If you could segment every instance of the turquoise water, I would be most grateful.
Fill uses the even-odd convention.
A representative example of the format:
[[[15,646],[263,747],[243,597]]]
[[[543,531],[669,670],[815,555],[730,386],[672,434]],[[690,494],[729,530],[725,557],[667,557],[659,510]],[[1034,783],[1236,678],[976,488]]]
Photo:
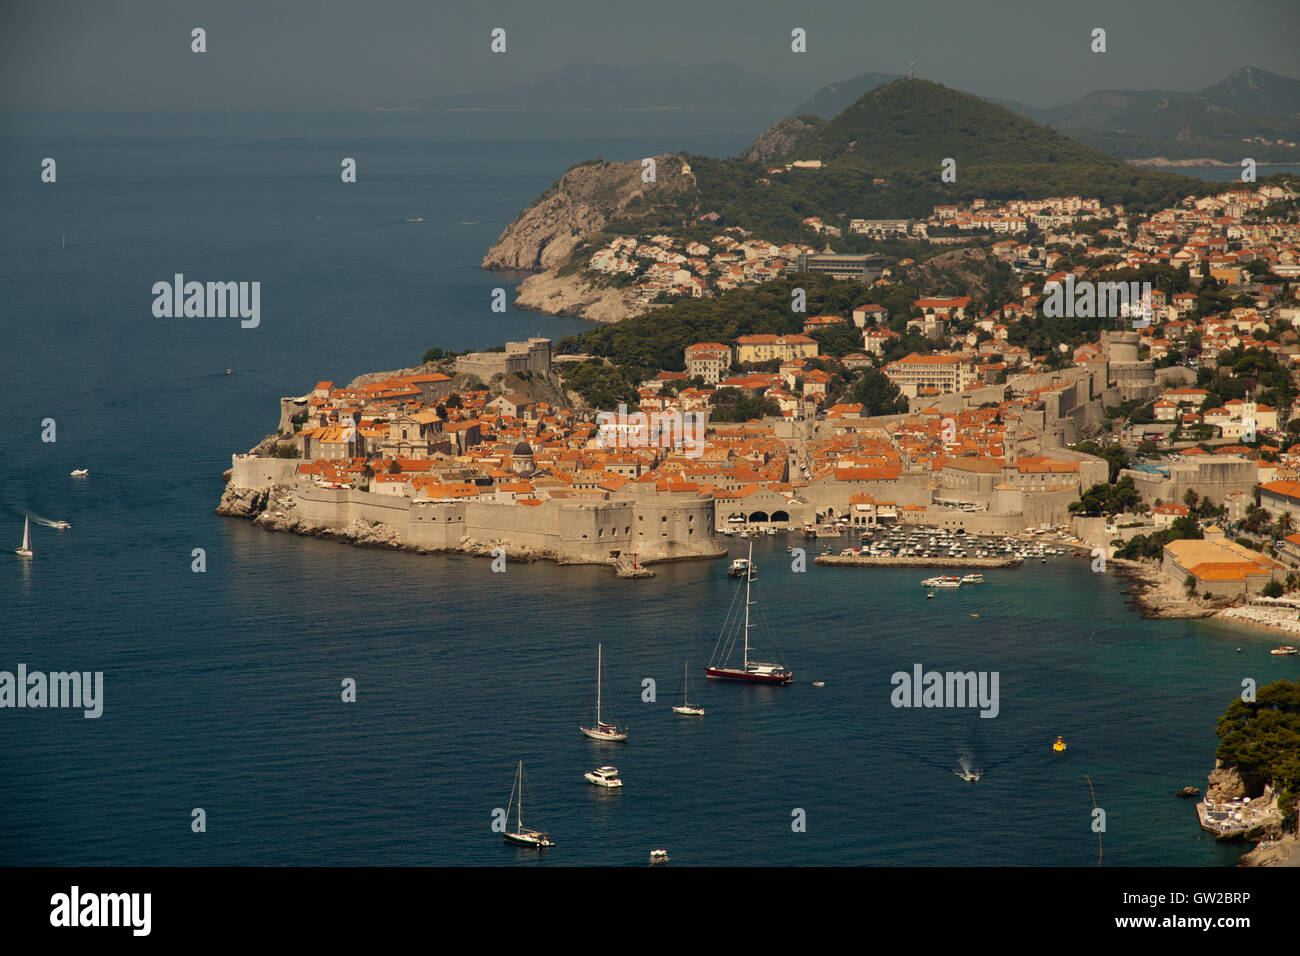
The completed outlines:
[[[229,459],[275,426],[278,396],[416,361],[428,346],[477,347],[540,332],[559,338],[583,322],[487,309],[491,289],[509,278],[476,269],[484,250],[515,213],[578,158],[646,156],[667,138],[509,141],[393,134],[360,147],[335,127],[244,139],[195,131],[54,132],[8,123],[0,140],[0,318],[4,331],[0,538],[18,545],[24,513],[72,522],[69,532],[34,525],[32,562],[0,554],[0,669],[104,671],[104,716],[94,721],[68,710],[0,710],[0,864],[508,864],[538,860],[490,831],[492,810],[505,806],[518,759],[527,767],[525,822],[546,827],[558,844],[541,858],[551,864],[642,864],[655,846],[683,864],[1096,864],[1089,781],[1106,815],[1105,864],[1231,864],[1237,853],[1202,836],[1178,787],[1203,784],[1213,762],[1214,722],[1247,678],[1300,677],[1300,662],[1269,657],[1274,638],[1198,622],[1148,622],[1126,607],[1122,579],[1093,576],[1082,559],[987,573],[986,583],[925,599],[916,570],[820,568],[790,573],[784,536],[755,542],[765,620],[797,682],[783,689],[709,685],[701,676],[735,587],[721,561],[660,566],[654,580],[618,581],[605,569],[518,565],[493,575],[488,561],[371,551],[267,532],[213,514]],[[235,320],[154,320],[149,287],[179,271],[194,278],[262,281],[262,326],[243,331]],[[999,672],[1001,713],[891,707],[890,675],[918,663],[936,669]],[[633,734],[627,746],[599,745],[580,735],[599,641],[607,653],[606,700]],[[706,718],[688,721],[670,713],[685,658]],[[620,768],[626,787],[610,794],[583,783],[582,772],[608,762]],[[736,152],[746,137],[698,135],[673,144],[714,154]],[[347,188],[336,180],[339,156],[357,155],[362,182]],[[41,186],[36,175],[42,156],[59,158],[59,183]],[[963,757],[985,773],[973,786],[952,774]],[[340,681],[357,680],[357,703],[340,702]],[[207,833],[190,832],[194,807],[207,811]],[[206,549],[206,573],[190,571],[192,549]],[[39,440],[45,417],[57,421],[57,442]],[[657,702],[641,701],[644,678],[657,681]],[[807,832],[791,832],[794,809],[806,811]],[[1057,733],[1071,744],[1063,758],[1049,750]]]

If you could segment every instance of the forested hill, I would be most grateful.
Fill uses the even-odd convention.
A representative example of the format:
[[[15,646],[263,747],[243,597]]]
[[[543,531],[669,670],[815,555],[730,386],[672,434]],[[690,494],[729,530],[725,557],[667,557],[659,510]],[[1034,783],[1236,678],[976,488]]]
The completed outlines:
[[[784,121],[765,133],[742,158],[688,157],[697,186],[693,193],[664,198],[647,189],[606,232],[683,231],[705,213],[716,212],[727,226],[737,225],[774,243],[808,238],[802,220],[812,215],[843,229],[851,218],[916,218],[929,215],[933,206],[984,198],[990,201],[1075,194],[1146,211],[1170,205],[1191,194],[1205,194],[1220,187],[1184,176],[1148,171],[1109,157],[1004,108],[928,81],[901,79],[868,92],[829,122]],[[768,171],[796,160],[821,160],[823,168]],[[955,182],[943,182],[941,174],[944,159],[955,161]]]
[[[812,125],[780,156],[769,157],[769,162],[819,158],[828,168],[808,174],[788,175],[790,183],[802,183],[818,173],[827,181],[886,178],[890,185],[874,190],[893,215],[928,213],[905,205],[922,193],[938,202],[977,198],[1004,199],[1075,193],[1100,198],[1104,203],[1169,204],[1203,185],[1186,177],[1143,171],[1098,152],[1000,106],[929,81],[901,79],[869,91],[824,125]],[[949,157],[956,162],[956,182],[941,182],[941,164]]]

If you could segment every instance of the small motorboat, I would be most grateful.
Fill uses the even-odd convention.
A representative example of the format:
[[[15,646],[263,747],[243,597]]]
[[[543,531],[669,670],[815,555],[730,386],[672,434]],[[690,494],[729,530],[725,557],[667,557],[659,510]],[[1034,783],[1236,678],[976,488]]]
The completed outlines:
[[[1065,752],[1067,748],[1062,736],[1058,736],[1053,746],[1054,752],[1059,753]]]
[[[65,520],[59,520],[53,524],[53,527],[60,530],[69,529],[71,527],[70,523]]]
[[[70,476],[75,477],[84,477],[88,476],[88,469],[77,469],[70,472]]]
[[[651,865],[664,864],[669,863],[669,857],[667,851],[662,849],[650,850],[649,861]]]
[[[623,782],[619,779],[617,768],[610,766],[605,766],[589,772],[583,776],[586,781],[594,785],[607,788],[619,788],[623,786]]]
[[[952,771],[966,782],[976,782],[980,780],[980,775],[978,772],[968,769],[964,769],[961,771]]]
[[[738,578],[745,576],[746,572],[756,571],[756,567],[752,565],[749,559],[745,558],[736,558],[732,562],[727,571],[729,577]]]
[[[1291,656],[1300,653],[1300,649],[1294,646],[1284,645],[1271,650],[1271,654],[1275,656]]]
[[[819,688],[826,686],[824,681],[816,681],[811,686]]]
[[[931,599],[935,598],[936,594],[932,591],[926,594],[926,599]]]

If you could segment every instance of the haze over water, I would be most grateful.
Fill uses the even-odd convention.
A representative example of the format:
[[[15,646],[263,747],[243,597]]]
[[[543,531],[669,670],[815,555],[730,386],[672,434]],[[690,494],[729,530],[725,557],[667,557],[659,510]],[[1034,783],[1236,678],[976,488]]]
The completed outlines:
[[[1275,638],[1198,622],[1146,622],[1125,606],[1122,579],[1098,579],[1072,558],[986,574],[987,583],[925,599],[918,571],[820,568],[790,574],[784,536],[755,542],[764,614],[797,681],[784,689],[709,685],[702,674],[735,587],[721,561],[658,566],[655,580],[617,581],[607,569],[515,564],[493,575],[487,561],[372,551],[268,532],[214,514],[231,452],[243,452],[276,426],[279,398],[366,372],[414,365],[428,347],[486,347],[540,333],[558,340],[586,323],[489,308],[491,289],[520,279],[476,268],[499,231],[571,164],[585,158],[632,159],[678,149],[732,156],[757,131],[663,117],[577,140],[463,117],[296,116],[214,124],[162,118],[113,124],[8,115],[0,126],[0,317],[4,330],[0,539],[16,547],[25,515],[71,521],[68,532],[32,525],[34,559],[0,558],[0,669],[104,671],[104,716],[48,709],[0,712],[0,864],[508,864],[538,860],[489,830],[493,808],[504,807],[519,758],[528,772],[524,822],[547,828],[557,843],[544,864],[644,864],[650,847],[666,847],[677,864],[1095,864],[1087,774],[1108,817],[1105,864],[1231,864],[1238,855],[1199,832],[1191,804],[1171,796],[1213,767],[1214,722],[1247,678],[1297,678],[1300,661],[1269,657]],[[150,287],[180,272],[190,279],[262,282],[262,325],[242,330],[237,319],[154,319]],[[1000,672],[1000,715],[890,707],[891,673],[924,668]],[[606,645],[607,701],[632,734],[626,747],[596,744],[580,735],[599,641]],[[670,713],[686,658],[703,720]],[[610,794],[583,783],[582,772],[609,762],[619,767],[626,787]],[[40,159],[58,157],[59,183],[39,183]],[[953,775],[963,757],[985,774],[974,786]],[[338,182],[341,157],[358,159],[358,184]],[[339,702],[342,678],[357,679],[357,704]],[[192,808],[207,810],[207,833],[190,832]],[[807,833],[791,833],[792,809],[807,811]],[[193,548],[206,549],[207,572],[190,572]],[[645,677],[657,680],[658,702],[640,701]],[[41,443],[42,419],[56,420],[57,442]],[[1049,749],[1058,733],[1071,745],[1062,758]]]

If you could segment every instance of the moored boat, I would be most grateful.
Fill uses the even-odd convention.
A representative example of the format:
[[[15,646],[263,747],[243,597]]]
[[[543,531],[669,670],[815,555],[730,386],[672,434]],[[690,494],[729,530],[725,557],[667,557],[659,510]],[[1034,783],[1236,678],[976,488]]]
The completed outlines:
[[[677,714],[685,716],[704,716],[705,710],[702,708],[690,705],[688,700],[689,690],[689,665],[687,661],[684,664],[683,695],[682,704],[672,706],[672,711]]]
[[[619,777],[617,768],[610,766],[605,766],[586,773],[583,779],[594,785],[607,788],[620,788],[624,785]]]
[[[731,616],[725,621],[714,650],[714,659],[706,670],[706,676],[710,679],[753,683],[786,684],[793,682],[793,674],[779,663],[751,661],[749,656],[751,623],[750,619],[752,570],[745,577],[743,628],[738,615],[733,627],[728,628]],[[737,637],[743,636],[743,648],[740,668],[727,666],[734,651]],[[750,561],[752,569],[752,544],[750,550]]]
[[[603,645],[598,644],[598,664],[597,669],[595,721],[593,727],[586,727],[580,726],[580,730],[589,738],[601,741],[624,742],[629,738],[626,729],[617,727],[616,724],[602,722],[602,695]]]
[[[1288,656],[1295,655],[1300,652],[1295,646],[1283,645],[1270,651],[1270,653],[1275,656]]]
[[[546,832],[526,827],[522,823],[522,801],[523,777],[522,760],[518,765],[515,781],[505,813],[506,827],[502,834],[506,841],[541,850],[555,845]],[[509,824],[510,809],[513,804],[516,810],[516,822],[512,831]]]

